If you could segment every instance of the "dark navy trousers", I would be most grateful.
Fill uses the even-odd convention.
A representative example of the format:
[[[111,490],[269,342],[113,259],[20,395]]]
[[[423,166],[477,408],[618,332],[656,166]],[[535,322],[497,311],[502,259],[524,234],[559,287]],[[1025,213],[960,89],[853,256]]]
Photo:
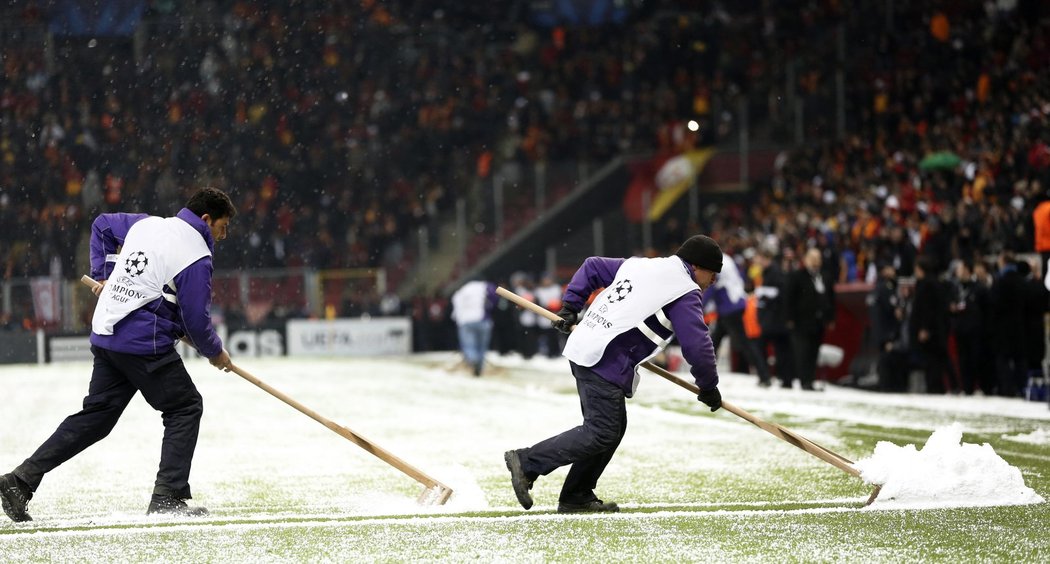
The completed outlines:
[[[533,479],[539,475],[546,475],[562,466],[572,464],[558,500],[564,503],[584,503],[597,499],[594,492],[597,482],[619,445],[626,431],[627,421],[624,391],[618,386],[607,381],[589,369],[570,362],[572,372],[576,380],[584,420],[581,425],[538,443],[519,454],[526,477]]]
[[[35,491],[45,474],[108,435],[135,394],[141,392],[145,400],[162,415],[164,430],[159,469],[153,494],[168,495],[184,499],[191,497],[189,475],[203,411],[203,401],[185,368],[181,358],[175,351],[161,355],[129,355],[92,346],[94,364],[88,392],[81,411],[66,418],[45,442],[13,472]]]

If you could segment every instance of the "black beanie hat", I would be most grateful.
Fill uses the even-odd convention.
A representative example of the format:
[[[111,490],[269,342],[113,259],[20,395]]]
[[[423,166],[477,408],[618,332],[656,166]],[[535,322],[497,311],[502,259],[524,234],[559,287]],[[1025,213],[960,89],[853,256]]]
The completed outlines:
[[[722,250],[714,240],[704,235],[695,235],[686,240],[674,254],[691,265],[718,273],[721,272],[723,257]]]

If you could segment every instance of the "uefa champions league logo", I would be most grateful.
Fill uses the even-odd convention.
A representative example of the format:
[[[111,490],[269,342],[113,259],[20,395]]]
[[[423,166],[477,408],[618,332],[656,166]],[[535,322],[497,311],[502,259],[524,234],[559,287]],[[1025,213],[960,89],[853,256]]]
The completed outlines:
[[[608,297],[608,302],[613,303],[623,301],[630,294],[633,289],[630,279],[625,279],[616,284],[616,285],[612,290]]]
[[[134,277],[142,274],[148,265],[148,259],[145,253],[141,251],[138,251],[126,258],[125,265],[125,269],[129,276]]]

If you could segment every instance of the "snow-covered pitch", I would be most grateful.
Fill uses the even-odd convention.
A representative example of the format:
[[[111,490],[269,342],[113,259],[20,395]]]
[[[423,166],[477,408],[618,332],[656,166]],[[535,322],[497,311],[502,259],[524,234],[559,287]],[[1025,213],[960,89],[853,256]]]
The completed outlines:
[[[878,394],[829,386],[825,392],[758,388],[755,376],[724,375],[721,387],[725,399],[866,465],[866,476],[894,480],[891,496],[861,508],[872,487],[723,411],[712,414],[690,394],[654,375],[646,375],[628,406],[629,427],[622,445],[599,484],[598,495],[625,508],[616,516],[564,516],[553,513],[565,468],[538,480],[533,493],[537,506],[527,513],[516,504],[501,453],[526,446],[580,423],[578,400],[566,361],[493,356],[489,372],[480,379],[456,368],[455,354],[434,354],[386,359],[235,359],[239,366],[326,417],[357,432],[455,490],[444,506],[420,506],[415,500],[425,487],[234,374],[221,372],[201,360],[186,361],[206,404],[191,481],[195,503],[210,508],[212,516],[200,520],[145,517],[159,456],[162,427],[160,416],[137,396],[111,435],[46,476],[29,509],[35,521],[18,524],[0,520],[0,561],[44,560],[175,561],[523,560],[689,560],[707,557],[774,559],[786,549],[801,559],[922,558],[922,547],[905,543],[899,553],[853,538],[814,544],[785,532],[772,544],[757,537],[824,523],[878,522],[901,509],[956,512],[960,522],[1006,510],[1046,514],[1043,504],[1050,481],[1050,414],[1047,405],[1002,398]],[[78,410],[90,376],[89,363],[0,367],[4,399],[0,417],[0,473],[9,471],[31,453],[66,416]],[[966,466],[980,468],[980,485],[949,499],[952,480],[975,479]],[[925,457],[918,455],[933,432],[940,433]],[[746,530],[743,523],[767,523],[761,533]],[[966,545],[961,554],[997,556]]]

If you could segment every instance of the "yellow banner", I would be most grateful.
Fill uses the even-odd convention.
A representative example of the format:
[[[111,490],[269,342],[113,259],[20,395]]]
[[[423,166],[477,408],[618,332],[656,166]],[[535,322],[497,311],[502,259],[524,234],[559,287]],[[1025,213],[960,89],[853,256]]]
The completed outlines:
[[[658,190],[649,210],[649,220],[654,221],[660,219],[689,188],[715,153],[714,148],[689,151],[670,159],[657,172],[655,182]]]

